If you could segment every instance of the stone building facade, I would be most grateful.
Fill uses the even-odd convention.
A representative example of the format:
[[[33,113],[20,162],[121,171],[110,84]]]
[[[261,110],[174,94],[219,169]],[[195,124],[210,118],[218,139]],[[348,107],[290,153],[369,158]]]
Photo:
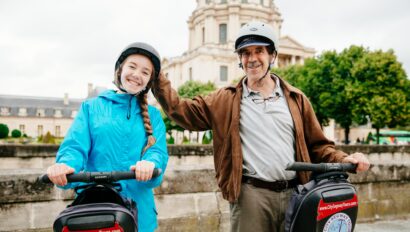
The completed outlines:
[[[214,83],[219,87],[231,84],[233,80],[236,80],[243,76],[243,72],[238,66],[238,60],[237,55],[233,52],[234,42],[241,26],[250,21],[261,21],[271,25],[274,29],[279,37],[279,55],[275,63],[275,67],[281,67],[293,64],[303,64],[306,58],[314,56],[315,52],[314,49],[306,47],[301,44],[289,36],[281,36],[281,29],[283,20],[278,9],[272,0],[197,0],[197,6],[188,20],[189,36],[189,49],[180,56],[163,59],[163,70],[166,76],[172,80],[174,87],[178,87],[189,80],[193,80],[203,82],[209,81]]]
[[[63,98],[38,97],[28,96],[0,95],[0,123],[5,124],[9,127],[10,131],[14,129],[19,129],[23,134],[27,134],[28,136],[37,137],[45,134],[49,132],[56,137],[60,137],[64,136],[70,126],[73,119],[76,115],[82,100],[80,99],[68,99],[68,94]]]
[[[70,99],[67,93],[63,98],[40,97],[32,96],[0,95],[0,123],[5,124],[9,127],[10,131],[16,129],[31,137],[36,137],[44,135],[48,132],[57,137],[64,137],[68,130],[82,103],[86,99]],[[93,88],[92,84],[89,84],[87,98],[96,96],[102,91],[106,88],[98,87]]]

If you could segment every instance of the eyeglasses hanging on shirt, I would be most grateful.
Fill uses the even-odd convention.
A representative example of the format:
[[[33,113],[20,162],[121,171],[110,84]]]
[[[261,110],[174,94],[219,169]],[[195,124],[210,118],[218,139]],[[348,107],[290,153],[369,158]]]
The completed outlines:
[[[267,98],[252,98],[252,101],[256,104],[261,104],[267,102],[275,102],[281,97],[279,93],[277,92],[275,92],[275,96],[271,96]]]
[[[256,104],[264,104],[264,112],[267,113],[274,113],[275,109],[274,107],[274,103],[280,99],[281,95],[277,92],[275,92],[275,95],[267,98],[252,98],[252,101]]]

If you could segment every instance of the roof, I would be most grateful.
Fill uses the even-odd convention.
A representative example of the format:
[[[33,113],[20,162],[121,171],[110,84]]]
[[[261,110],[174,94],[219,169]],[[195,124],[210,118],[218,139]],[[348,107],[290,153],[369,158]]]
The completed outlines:
[[[300,50],[304,50],[306,52],[311,53],[315,53],[315,51],[313,48],[307,47],[306,47],[297,41],[293,38],[287,35],[286,36],[280,37],[279,42],[279,51],[281,47],[284,48],[284,47],[289,48]]]
[[[64,104],[64,98],[43,97],[31,96],[4,95],[3,95],[0,95],[0,108],[7,108],[9,112],[8,116],[19,116],[20,108],[26,108],[26,117],[33,117],[38,116],[39,111],[44,111],[43,117],[54,117],[58,109],[61,113],[61,117],[66,118],[71,118],[73,114],[73,111],[77,111],[84,99],[68,99],[68,104]]]

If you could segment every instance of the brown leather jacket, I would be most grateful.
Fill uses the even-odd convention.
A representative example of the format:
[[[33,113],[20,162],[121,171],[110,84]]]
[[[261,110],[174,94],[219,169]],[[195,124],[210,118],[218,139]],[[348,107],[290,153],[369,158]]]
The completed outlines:
[[[212,129],[213,134],[214,164],[216,172],[216,177],[224,198],[230,202],[234,202],[239,198],[242,174],[242,165],[243,159],[241,145],[241,140],[239,131],[240,105],[242,94],[242,80],[235,86],[222,88],[204,97],[198,96],[192,99],[181,99],[175,90],[171,88],[170,81],[161,76],[153,85],[152,90],[154,95],[161,105],[166,114],[179,125],[189,130],[207,130]],[[296,160],[303,162],[339,162],[348,155],[335,149],[334,143],[330,141],[325,137],[311,105],[306,96],[299,90],[283,80],[279,78],[294,122],[296,143]],[[301,182],[306,183],[309,178],[309,173],[305,172],[299,172],[298,176]]]

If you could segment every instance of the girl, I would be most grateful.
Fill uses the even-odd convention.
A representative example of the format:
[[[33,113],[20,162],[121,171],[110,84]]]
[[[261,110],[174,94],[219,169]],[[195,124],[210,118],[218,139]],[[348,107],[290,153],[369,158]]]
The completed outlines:
[[[56,158],[56,163],[46,170],[51,182],[64,188],[73,188],[74,184],[67,184],[66,174],[82,171],[114,171],[135,170],[136,180],[121,181],[122,189],[121,194],[132,199],[137,203],[138,213],[138,227],[140,232],[153,231],[157,226],[156,211],[152,189],[160,185],[168,161],[168,157],[165,136],[165,127],[159,111],[155,108],[147,105],[147,93],[151,86],[153,79],[158,78],[160,70],[160,57],[157,51],[149,45],[144,43],[132,43],[123,50],[116,62],[114,84],[118,87],[117,91],[111,90],[104,92],[95,98],[86,100],[82,105],[75,119],[58,151]],[[164,172],[158,177],[151,180],[153,168],[160,168]]]

